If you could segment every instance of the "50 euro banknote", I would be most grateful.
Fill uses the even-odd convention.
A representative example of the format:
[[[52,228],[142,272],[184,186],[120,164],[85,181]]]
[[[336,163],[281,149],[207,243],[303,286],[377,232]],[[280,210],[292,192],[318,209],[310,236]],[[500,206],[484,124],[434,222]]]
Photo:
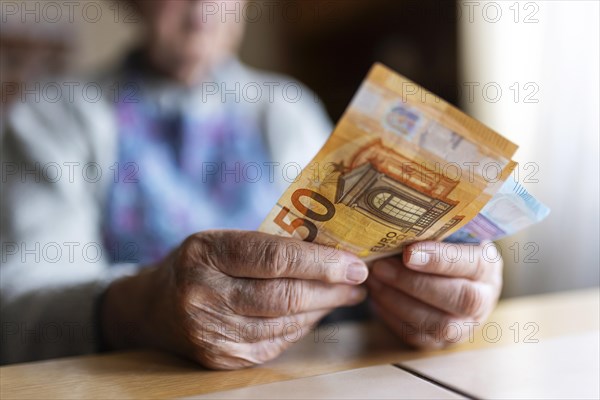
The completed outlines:
[[[443,240],[464,228],[463,234],[472,241],[495,238],[477,238],[478,231],[467,226],[503,186],[517,164],[510,159],[517,149],[516,145],[428,91],[380,64],[374,64],[326,143],[285,192],[260,226],[260,231],[322,244],[351,252],[366,260],[370,260],[399,253],[407,243],[424,240]]]

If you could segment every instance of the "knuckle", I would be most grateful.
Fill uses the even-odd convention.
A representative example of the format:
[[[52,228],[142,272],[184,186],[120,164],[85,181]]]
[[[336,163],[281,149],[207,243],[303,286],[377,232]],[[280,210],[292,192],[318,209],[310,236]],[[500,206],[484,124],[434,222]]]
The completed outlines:
[[[204,352],[197,357],[198,362],[204,366],[209,369],[216,370],[233,370],[248,367],[252,365],[252,363],[246,360],[212,352]]]
[[[290,259],[286,257],[285,248],[280,241],[274,241],[263,244],[262,258],[261,257],[260,264],[266,267],[271,277],[279,277],[283,275],[286,270],[290,267]]]
[[[179,315],[188,318],[194,318],[199,315],[215,316],[216,315],[224,316],[231,312],[230,305],[235,281],[227,276],[221,276],[209,281],[194,282],[188,281],[183,282],[176,288],[171,300],[175,310]]]
[[[256,306],[255,297],[259,298],[261,289],[259,288],[251,288],[249,283],[241,281],[236,281],[230,288],[225,299],[225,304],[231,311],[234,315],[246,315]]]
[[[183,334],[184,342],[190,344],[194,347],[201,347],[214,346],[218,345],[217,339],[214,336],[207,328],[214,324],[204,324],[200,322],[195,309],[189,303],[185,304],[181,304],[179,311],[179,317],[178,319],[179,331]]]
[[[410,274],[409,278],[411,281],[411,288],[414,294],[428,293],[427,292],[427,282],[428,284],[427,276],[422,276],[421,274],[413,273],[414,274]]]
[[[268,315],[270,314],[269,310],[273,307],[271,300],[275,291],[272,283],[268,282],[237,280],[231,289],[225,301],[230,309],[235,315],[248,316],[261,314]]]
[[[175,309],[181,311],[186,318],[195,313],[195,308],[193,304],[193,300],[191,291],[188,287],[183,287],[178,289],[178,293],[174,299],[174,303]]]
[[[180,246],[176,254],[175,259],[176,270],[175,275],[178,282],[190,280],[194,281],[198,280],[197,274],[203,272],[208,267],[216,268],[217,262],[214,233],[209,232],[202,232],[190,236],[185,239]]]
[[[481,314],[483,310],[485,301],[481,291],[477,290],[471,282],[462,283],[458,292],[457,299],[457,304],[460,312],[465,315],[474,316]]]
[[[254,360],[256,364],[262,364],[266,362],[270,361],[278,357],[283,351],[285,347],[281,341],[277,340],[273,340],[271,341],[265,341],[253,344],[252,345],[252,355]]]
[[[446,315],[445,315],[440,318],[439,323],[439,327],[440,331],[439,332],[438,331],[440,340],[445,342],[445,335],[447,335],[449,331],[452,327],[456,328],[457,324],[456,319],[455,320],[452,316]]]
[[[221,370],[225,369],[226,362],[225,364],[223,357],[212,352],[206,351],[202,351],[192,356],[198,362],[205,367],[209,369],[216,370]]]
[[[219,260],[223,263],[226,270],[230,273],[237,276],[246,274],[248,266],[251,264],[263,265],[264,261],[269,255],[265,255],[270,249],[262,247],[262,241],[256,239],[257,233],[253,232],[223,231],[220,236],[219,251]]]
[[[278,295],[276,297],[279,307],[277,307],[279,312],[285,315],[296,314],[302,310],[303,303],[303,299],[306,293],[305,286],[301,281],[295,282],[288,280],[282,280],[278,282],[278,286],[276,292]]]
[[[222,370],[229,370],[247,367],[252,365],[252,362],[242,357],[237,356],[236,346],[239,342],[238,333],[232,325],[230,327],[218,329],[198,330],[189,335],[193,345],[193,350],[189,353],[193,359],[209,369]]]
[[[299,264],[303,256],[303,252],[302,248],[299,243],[293,242],[289,242],[291,243],[280,244],[280,250],[287,265],[290,268],[295,265]]]
[[[442,318],[438,314],[433,312],[428,312],[419,322],[419,330],[422,332],[434,332],[439,331],[442,322]]]
[[[214,370],[230,370],[235,369],[231,367],[230,363],[227,363],[223,357],[218,356],[210,354],[211,355],[204,355],[199,358],[199,362],[204,366],[209,369]]]
[[[191,266],[200,266],[209,268],[218,271],[224,271],[236,275],[238,269],[243,267],[247,259],[249,246],[243,235],[241,236],[235,232],[214,230],[216,231],[206,231],[194,234],[185,239],[180,249],[180,257],[184,265]]]
[[[180,247],[179,255],[183,265],[184,265],[201,263],[211,251],[206,251],[209,246],[210,248],[211,241],[209,237],[210,235],[206,233],[199,233],[187,237]]]
[[[187,325],[192,325],[196,316],[202,311],[197,305],[204,303],[206,299],[204,291],[194,290],[193,285],[187,284],[178,285],[176,289],[171,301],[173,306],[174,311],[179,318]]]

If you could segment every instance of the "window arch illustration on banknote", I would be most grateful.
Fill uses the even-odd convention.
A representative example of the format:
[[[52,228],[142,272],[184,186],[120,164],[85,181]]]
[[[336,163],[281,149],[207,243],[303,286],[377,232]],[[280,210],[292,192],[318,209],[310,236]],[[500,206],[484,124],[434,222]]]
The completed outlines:
[[[338,178],[335,202],[354,208],[370,218],[407,234],[419,236],[455,207],[459,203],[447,197],[455,189],[460,181],[451,179],[436,171],[419,164],[401,155],[383,144],[380,138],[356,151],[345,171]],[[446,231],[461,221],[462,217],[455,217],[440,229]]]

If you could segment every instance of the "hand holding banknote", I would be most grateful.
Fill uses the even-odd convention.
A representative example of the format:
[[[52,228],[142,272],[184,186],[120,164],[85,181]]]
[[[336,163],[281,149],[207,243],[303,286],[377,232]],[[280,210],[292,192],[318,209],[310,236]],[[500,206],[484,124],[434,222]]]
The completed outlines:
[[[359,286],[368,276],[367,266],[353,254],[339,252],[333,257],[304,257],[308,254],[330,254],[332,249],[292,239],[278,238],[257,232],[215,230],[198,233],[189,237],[172,255],[155,267],[147,268],[144,272],[114,283],[107,292],[103,307],[104,335],[108,346],[113,349],[148,346],[174,352],[214,369],[235,369],[263,363],[276,357],[303,336],[323,317],[337,307],[354,305],[365,299],[366,289]],[[119,329],[126,326],[136,327],[135,331]]]
[[[403,341],[416,347],[431,349],[440,348],[450,344],[464,341],[469,338],[469,327],[482,322],[487,318],[497,303],[502,283],[502,259],[498,257],[489,257],[485,255],[493,251],[493,245],[487,243],[482,245],[452,245],[452,259],[448,255],[446,244],[438,242],[419,242],[406,247],[402,256],[389,257],[375,262],[367,283],[377,314]]]

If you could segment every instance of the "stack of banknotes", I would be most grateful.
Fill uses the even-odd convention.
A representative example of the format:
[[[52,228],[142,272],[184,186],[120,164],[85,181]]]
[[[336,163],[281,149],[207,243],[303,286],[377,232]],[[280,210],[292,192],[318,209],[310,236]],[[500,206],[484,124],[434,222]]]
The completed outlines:
[[[429,240],[474,243],[502,238],[540,221],[548,215],[549,209],[530,195],[512,176],[517,163],[510,159],[518,148],[515,144],[411,81],[380,64],[375,64],[372,68],[324,146],[285,192],[260,227],[260,231],[283,236],[298,238],[351,252],[368,261],[399,253],[405,245],[417,241]]]

